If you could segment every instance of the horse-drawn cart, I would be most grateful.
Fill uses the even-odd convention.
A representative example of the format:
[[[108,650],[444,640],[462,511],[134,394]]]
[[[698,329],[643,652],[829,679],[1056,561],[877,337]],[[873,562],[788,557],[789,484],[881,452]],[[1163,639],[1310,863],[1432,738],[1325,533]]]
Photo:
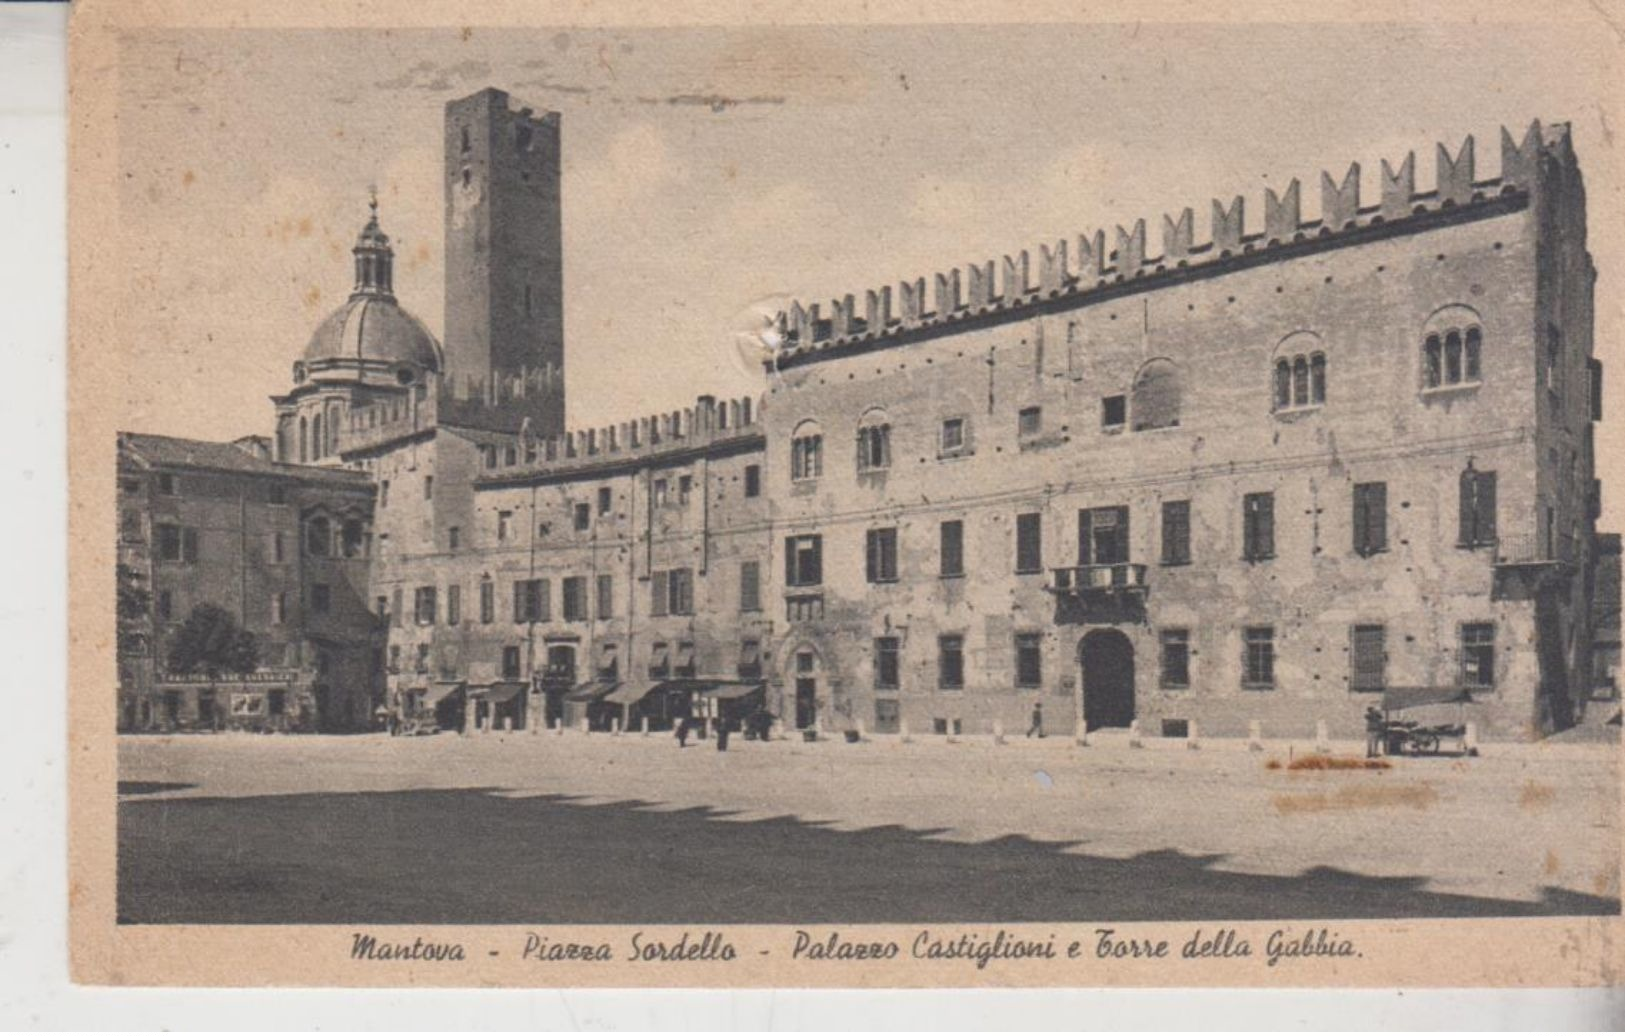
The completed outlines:
[[[1463,687],[1392,687],[1385,690],[1382,705],[1384,750],[1388,755],[1411,754],[1439,754],[1446,744],[1451,744],[1463,755],[1476,754],[1476,748],[1468,744],[1464,707],[1472,702],[1471,691]],[[1395,714],[1425,707],[1450,704],[1458,705],[1456,722],[1429,724],[1403,718],[1395,718]]]

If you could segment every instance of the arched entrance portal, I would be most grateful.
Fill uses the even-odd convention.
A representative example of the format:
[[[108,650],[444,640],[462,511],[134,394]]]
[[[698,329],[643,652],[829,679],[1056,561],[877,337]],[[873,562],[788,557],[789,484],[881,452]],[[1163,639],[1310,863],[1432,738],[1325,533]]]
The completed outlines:
[[[1078,649],[1082,683],[1083,709],[1086,730],[1129,726],[1135,715],[1134,688],[1134,652],[1132,643],[1123,632],[1113,629],[1097,629],[1088,633],[1080,640]]]

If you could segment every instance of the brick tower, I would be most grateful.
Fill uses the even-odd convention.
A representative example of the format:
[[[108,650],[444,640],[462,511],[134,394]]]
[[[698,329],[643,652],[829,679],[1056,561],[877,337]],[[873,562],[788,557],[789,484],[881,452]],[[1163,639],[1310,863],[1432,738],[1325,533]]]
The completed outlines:
[[[511,109],[507,92],[490,88],[447,104],[445,111],[445,353],[449,375],[454,384],[488,386],[545,374],[558,391],[529,397],[540,411],[533,415],[538,433],[555,434],[564,428],[562,375],[564,359],[560,163],[560,116],[556,111],[535,115],[530,108]]]

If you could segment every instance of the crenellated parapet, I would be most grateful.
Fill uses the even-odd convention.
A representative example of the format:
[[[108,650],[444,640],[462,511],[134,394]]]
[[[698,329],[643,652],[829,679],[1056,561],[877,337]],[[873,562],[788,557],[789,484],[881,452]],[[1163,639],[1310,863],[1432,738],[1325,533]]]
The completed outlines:
[[[591,471],[659,460],[690,453],[702,454],[708,450],[762,437],[760,401],[752,397],[719,400],[711,396],[701,396],[694,406],[643,416],[623,422],[569,431],[553,437],[532,436],[529,426],[520,429],[510,449],[487,444],[483,478],[503,480]]]
[[[1431,190],[1417,191],[1414,151],[1396,167],[1382,160],[1379,201],[1362,204],[1360,164],[1352,163],[1340,177],[1321,172],[1318,219],[1304,219],[1301,182],[1294,177],[1283,189],[1265,188],[1262,227],[1246,225],[1246,199],[1212,200],[1207,241],[1197,241],[1195,211],[1190,206],[1161,218],[1160,253],[1150,254],[1145,218],[1038,246],[1036,271],[1028,250],[900,282],[895,297],[890,285],[864,291],[863,316],[857,316],[851,293],[832,303],[834,319],[825,319],[818,304],[794,301],[775,321],[787,344],[770,362],[784,365],[814,359],[818,353],[903,337],[916,330],[1001,314],[1058,300],[1123,290],[1123,286],[1193,268],[1289,257],[1299,245],[1345,235],[1351,239],[1406,220],[1424,221],[1454,210],[1504,204],[1537,189],[1543,155],[1572,165],[1567,123],[1544,128],[1537,120],[1519,138],[1501,129],[1501,176],[1483,181],[1475,177],[1475,141],[1470,135],[1454,150],[1441,143],[1436,147],[1436,180]]]

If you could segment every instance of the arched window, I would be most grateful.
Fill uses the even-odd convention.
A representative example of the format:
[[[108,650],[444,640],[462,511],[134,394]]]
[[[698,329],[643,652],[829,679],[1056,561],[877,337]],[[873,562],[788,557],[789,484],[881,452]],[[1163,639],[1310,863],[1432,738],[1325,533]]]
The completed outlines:
[[[890,425],[886,412],[879,408],[872,408],[860,418],[857,434],[857,468],[860,472],[884,470],[890,466]]]
[[[1483,339],[1479,315],[1470,307],[1454,304],[1442,308],[1430,316],[1423,329],[1421,367],[1421,382],[1424,391],[1476,385],[1482,379]]]
[[[318,414],[312,419],[312,442],[313,448],[312,459],[318,459],[324,455],[324,440],[322,415]]]
[[[306,533],[306,553],[312,556],[325,557],[331,553],[332,545],[332,537],[330,521],[326,517],[318,516],[312,518],[307,522]]]
[[[341,533],[341,548],[344,558],[354,558],[363,555],[365,542],[364,525],[360,520],[352,518],[345,521],[342,526]]]
[[[1131,417],[1135,431],[1179,426],[1182,398],[1182,390],[1179,368],[1170,359],[1158,358],[1149,361],[1141,368],[1132,385],[1131,398]]]
[[[793,481],[811,480],[820,477],[822,473],[822,436],[820,426],[815,421],[805,421],[796,427],[792,439],[791,475]]]
[[[1327,399],[1328,361],[1319,336],[1310,331],[1300,331],[1288,336],[1277,346],[1273,382],[1273,407],[1276,412],[1289,411],[1323,405]]]
[[[307,462],[309,458],[308,453],[308,434],[307,419],[302,415],[299,419],[298,432],[298,458],[301,463]]]

